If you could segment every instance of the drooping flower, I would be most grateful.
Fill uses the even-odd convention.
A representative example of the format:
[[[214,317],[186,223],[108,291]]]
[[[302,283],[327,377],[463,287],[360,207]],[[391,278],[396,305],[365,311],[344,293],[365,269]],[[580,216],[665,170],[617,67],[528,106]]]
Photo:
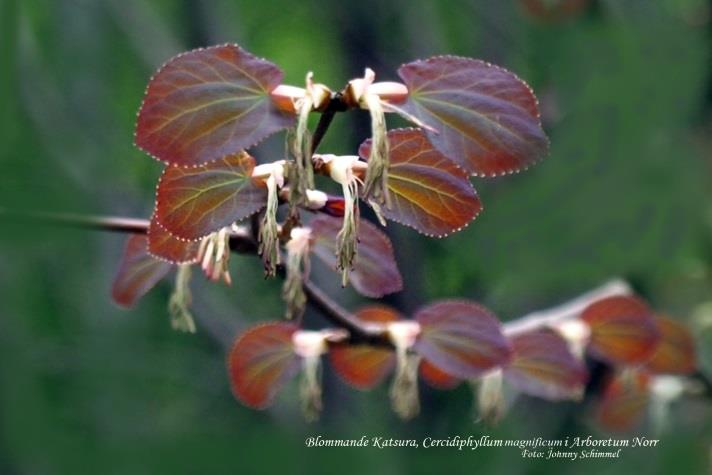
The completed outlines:
[[[168,307],[171,320],[171,327],[175,330],[191,333],[196,333],[196,326],[190,308],[192,301],[192,294],[190,290],[189,285],[191,274],[191,264],[182,264],[178,266],[176,277],[174,290],[169,299]]]
[[[313,73],[309,72],[306,77],[306,88],[303,95],[294,101],[294,105],[297,116],[297,123],[291,148],[295,166],[289,168],[288,176],[290,184],[289,200],[290,213],[294,213],[297,206],[305,204],[307,198],[306,194],[308,189],[314,189],[313,168],[311,162],[311,156],[312,148],[311,135],[308,129],[308,122],[309,114],[314,110],[321,110],[328,102],[331,96],[331,92],[325,85],[313,83]]]
[[[290,233],[290,239],[285,246],[287,250],[286,276],[282,292],[283,297],[287,305],[286,316],[288,319],[297,318],[303,314],[306,304],[307,298],[303,288],[303,281],[308,276],[310,268],[309,258],[311,246],[311,230],[306,227],[294,227]]]
[[[390,207],[390,200],[387,187],[389,165],[387,131],[385,119],[385,113],[382,100],[378,95],[370,91],[370,86],[374,83],[375,75],[373,70],[366,68],[363,78],[350,81],[347,92],[349,99],[357,104],[361,108],[369,110],[371,118],[372,143],[364,185],[363,193],[370,201]]]
[[[253,169],[252,177],[264,177],[268,192],[267,204],[260,228],[258,253],[262,256],[265,271],[268,276],[274,276],[276,273],[276,267],[281,263],[281,259],[279,245],[279,229],[276,216],[279,203],[279,199],[278,190],[284,186],[285,162],[282,160],[276,162],[260,165]]]
[[[295,332],[292,337],[295,354],[302,358],[302,377],[300,385],[300,394],[303,413],[307,421],[313,421],[317,419],[322,409],[321,370],[321,356],[328,351],[327,341],[341,341],[348,336],[345,330],[340,330],[326,329],[328,330],[314,331],[300,330]]]
[[[401,320],[387,324],[387,333],[396,350],[396,371],[390,392],[391,402],[394,412],[403,419],[409,419],[417,415],[420,409],[417,381],[418,369],[421,357],[415,353],[408,351],[413,347],[421,329],[419,323],[414,321]]]
[[[346,286],[348,279],[348,273],[352,266],[356,253],[358,233],[358,187],[362,183],[355,170],[365,168],[366,164],[359,160],[359,156],[341,156],[327,154],[313,156],[323,163],[331,178],[341,185],[345,203],[342,227],[337,236],[337,266],[342,272],[342,285]]]

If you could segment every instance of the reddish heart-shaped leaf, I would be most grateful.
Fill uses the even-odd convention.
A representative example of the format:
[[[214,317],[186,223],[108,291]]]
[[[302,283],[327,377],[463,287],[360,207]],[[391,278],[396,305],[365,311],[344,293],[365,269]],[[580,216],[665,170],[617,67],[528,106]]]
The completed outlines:
[[[623,373],[617,375],[606,385],[597,409],[597,419],[602,426],[611,431],[625,432],[635,428],[642,422],[648,407],[649,399],[649,374],[639,371],[628,370]]]
[[[268,94],[280,84],[283,75],[280,69],[272,63],[254,56],[235,45],[227,44],[180,54],[163,65],[150,81],[138,116],[135,139],[137,145],[156,158],[175,165],[185,166],[206,163],[250,147],[271,134],[292,125],[295,117],[277,109]]]
[[[155,257],[169,262],[173,264],[178,264],[195,263],[197,259],[197,253],[200,245],[200,241],[191,241],[177,238],[169,232],[152,216],[148,231],[148,252]]]
[[[504,371],[504,376],[509,383],[523,393],[551,400],[572,399],[577,399],[582,396],[587,379],[587,371],[583,362],[572,354],[566,341],[557,333],[548,329],[542,329],[514,336],[510,341],[513,347],[513,356],[511,361]]]
[[[299,369],[300,358],[294,353],[292,336],[298,329],[295,324],[278,322],[258,325],[249,329],[237,338],[228,357],[228,369],[233,392],[238,399],[246,405],[255,409],[264,409],[272,404],[277,393],[284,383],[294,376]]]
[[[409,91],[408,101],[401,107],[438,132],[426,131],[428,138],[439,151],[474,175],[487,176],[496,176],[521,170],[544,158],[548,152],[548,141],[540,122],[537,100],[529,86],[511,72],[483,61],[460,57],[440,56],[406,64],[400,67],[398,72]]]
[[[338,344],[331,347],[329,353],[330,361],[336,373],[348,383],[358,389],[364,390],[371,389],[381,383],[388,374],[393,370],[395,363],[395,355],[393,351],[368,345],[356,345]],[[356,317],[365,322],[385,323],[395,321],[402,318],[400,314],[389,307],[377,305],[363,308],[356,312]]]
[[[386,218],[411,227],[422,233],[432,236],[441,237],[460,229],[469,223],[482,209],[481,203],[465,172],[435,149],[420,129],[397,129],[388,132],[390,165],[388,173],[388,187],[392,203],[391,207],[382,207],[383,214]],[[371,139],[367,139],[359,149],[360,156],[367,159],[370,153]]]
[[[695,346],[693,336],[686,326],[672,319],[663,317],[656,317],[655,322],[660,334],[660,340],[651,358],[647,363],[647,368],[654,373],[675,374],[688,374],[694,372],[697,366]]]
[[[659,340],[659,335],[655,324],[653,312],[646,303],[637,298],[628,296],[613,296],[593,303],[584,310],[581,317],[590,327],[591,334],[588,350],[594,357],[616,364],[636,364],[646,361],[653,353]]]
[[[509,361],[511,354],[510,345],[502,333],[500,323],[490,311],[475,302],[447,300],[431,304],[422,308],[416,313],[414,318],[421,326],[421,331],[414,346],[415,351],[440,369],[458,378],[469,379],[480,376],[489,369],[504,365]]]
[[[170,271],[172,265],[152,257],[148,252],[148,236],[135,234],[128,238],[118,271],[114,279],[112,287],[112,298],[119,305],[127,308],[133,306],[138,299],[144,295],[162,278]]]
[[[420,364],[419,369],[419,373],[422,380],[435,389],[446,390],[454,389],[456,387],[460,384],[462,380],[451,375],[445,372],[431,363],[427,360],[423,359]]]
[[[402,279],[396,262],[392,245],[388,237],[375,226],[366,220],[361,220],[359,224],[357,252],[350,278],[353,287],[361,294],[373,298],[379,298],[387,294],[400,291],[402,287]],[[336,237],[341,227],[342,220],[326,215],[320,215],[311,220],[309,224],[314,240],[313,253],[329,267],[336,268]]]
[[[266,206],[267,194],[266,186],[251,177],[255,162],[245,151],[211,163],[191,168],[167,166],[160,179],[157,192],[155,217],[162,226],[176,237],[189,240],[200,238],[253,214]]]

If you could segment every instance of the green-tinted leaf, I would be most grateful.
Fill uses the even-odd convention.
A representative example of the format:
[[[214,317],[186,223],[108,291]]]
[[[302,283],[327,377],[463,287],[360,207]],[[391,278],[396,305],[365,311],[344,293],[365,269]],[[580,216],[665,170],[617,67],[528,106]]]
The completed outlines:
[[[641,371],[628,370],[615,376],[606,386],[598,406],[597,417],[598,422],[608,430],[613,431],[629,431],[640,425],[648,408],[649,398],[649,375]]]
[[[421,326],[421,332],[414,346],[415,351],[443,371],[456,377],[467,379],[478,377],[488,370],[507,363],[511,355],[510,345],[502,333],[500,323],[490,311],[473,302],[463,301],[450,301],[446,300],[423,307],[415,315],[415,319]]]
[[[236,339],[228,358],[228,367],[232,388],[236,397],[246,405],[255,409],[263,409],[272,404],[278,391],[286,381],[295,375],[299,368],[299,359],[294,352],[292,337],[294,333],[298,328],[290,323],[268,323],[256,326],[248,330]]]
[[[584,363],[572,354],[565,340],[557,333],[551,330],[544,329],[517,335],[510,340],[513,346],[513,359],[504,371],[504,378],[521,392],[551,400],[570,399],[576,399],[582,397],[587,377],[587,372]]]
[[[690,331],[686,326],[681,323],[671,319],[663,317],[655,317],[656,325],[660,334],[660,340],[651,358],[647,363],[647,368],[654,373],[677,374],[688,374],[694,371],[697,367],[696,354],[694,340]]]
[[[157,192],[155,217],[162,226],[176,237],[184,239],[197,239],[247,217],[263,208],[266,203],[267,194],[266,187],[251,178],[255,163],[254,159],[244,152],[210,163],[192,168],[167,166],[160,179]]]
[[[395,355],[393,351],[368,345],[354,345],[340,344],[331,346],[329,353],[330,361],[336,373],[352,386],[363,390],[370,389],[381,383],[388,374],[392,371],[395,364]],[[369,306],[359,310],[356,315],[361,321],[384,323],[398,320],[402,318],[400,314],[388,307],[382,306]]]
[[[200,241],[191,241],[175,237],[162,226],[154,217],[151,220],[148,232],[148,252],[155,257],[169,262],[173,264],[177,264],[192,263],[196,262],[198,249],[200,244]]]
[[[581,317],[590,327],[591,335],[588,350],[593,356],[615,364],[637,364],[645,361],[652,355],[659,340],[659,335],[655,324],[653,312],[648,305],[635,297],[623,296],[615,296],[596,301],[584,310]]]
[[[501,175],[523,169],[544,158],[548,152],[548,141],[540,123],[537,101],[529,86],[509,71],[479,60],[448,56],[441,56],[402,65],[398,73],[409,90],[409,97],[403,108],[426,124],[434,128],[438,133],[426,131],[427,136],[438,150],[474,175],[489,176]]]
[[[150,81],[138,117],[135,136],[136,144],[150,154],[163,161],[182,166],[206,163],[248,148],[275,132],[288,127],[293,123],[294,117],[279,111],[271,101],[269,94],[281,81],[282,73],[275,65],[248,53],[236,45],[227,44],[203,49],[197,49],[177,56],[166,63]]]
[[[135,234],[128,238],[123,256],[112,286],[112,298],[117,304],[127,308],[133,306],[138,299],[144,295],[162,278],[170,271],[172,265],[152,257],[148,252],[148,238],[144,235]]]
[[[398,269],[391,243],[387,236],[375,226],[365,220],[361,220],[359,225],[357,251],[353,269],[350,275],[350,280],[353,286],[359,293],[372,298],[379,298],[387,294],[402,290],[402,279]],[[341,219],[321,214],[310,221],[309,225],[312,230],[314,240],[313,253],[329,267],[336,268],[336,237],[341,227]]]
[[[391,208],[382,207],[382,212],[386,218],[414,228],[424,234],[440,237],[460,229],[469,223],[482,209],[480,201],[465,172],[433,147],[420,129],[398,129],[388,132],[390,155],[390,166],[388,174],[388,187],[392,202]],[[368,158],[372,141],[369,139],[361,145],[359,152],[361,157]]]

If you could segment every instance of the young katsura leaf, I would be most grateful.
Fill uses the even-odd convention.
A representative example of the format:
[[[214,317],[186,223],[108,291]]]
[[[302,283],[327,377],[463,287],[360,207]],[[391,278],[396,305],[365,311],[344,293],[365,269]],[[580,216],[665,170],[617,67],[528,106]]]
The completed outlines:
[[[363,295],[373,298],[379,298],[387,294],[400,291],[402,287],[402,278],[396,262],[392,245],[388,237],[375,226],[364,220],[359,224],[357,251],[350,276],[350,280],[354,288]],[[313,253],[328,266],[332,268],[337,268],[336,249],[336,238],[341,227],[341,219],[325,215],[321,215],[314,218],[309,224],[314,240]]]
[[[172,58],[152,77],[139,113],[135,135],[136,144],[148,153],[165,162],[182,166],[203,164],[249,148],[268,136],[294,124],[294,115],[276,109],[269,94],[280,84],[282,73],[278,67],[245,51],[236,45],[227,44],[188,52]]]
[[[660,335],[660,340],[651,358],[645,365],[651,372],[659,374],[688,374],[694,372],[697,366],[697,360],[694,339],[689,329],[681,323],[672,319],[659,316],[655,318],[655,322]]]
[[[408,101],[401,107],[438,132],[424,131],[436,149],[474,175],[487,176],[496,176],[521,170],[544,158],[548,152],[548,141],[540,122],[537,101],[529,86],[509,71],[479,60],[449,56],[440,56],[406,64],[400,67],[398,72],[409,91]]]
[[[251,176],[256,162],[245,151],[211,163],[188,169],[169,165],[161,176],[157,190],[155,219],[167,230],[176,237],[183,239],[196,240],[255,213],[265,206],[267,199],[267,190],[263,182]]]
[[[415,351],[443,371],[456,377],[467,379],[475,378],[496,367],[507,364],[511,355],[510,345],[502,333],[500,323],[492,313],[476,303],[466,301],[444,300],[421,308],[414,317],[421,327],[421,332],[414,346]]]
[[[570,399],[580,399],[583,395],[584,388],[587,380],[587,371],[583,362],[572,354],[565,339],[556,332],[548,329],[540,329],[512,337],[510,341],[513,347],[513,356],[511,362],[504,368],[504,377],[507,382],[523,393],[551,400]]]
[[[649,389],[650,377],[646,372],[633,369],[628,369],[616,375],[609,381],[604,390],[598,405],[596,417],[599,423],[603,425],[607,430],[620,432],[629,431],[640,425],[648,409],[650,400],[650,393]]]
[[[392,350],[375,347],[371,345],[357,345],[341,344],[332,346],[329,352],[330,361],[336,373],[348,383],[358,389],[365,390],[372,389],[383,381],[387,375],[391,373],[395,365],[395,354]],[[397,311],[385,306],[375,305],[359,309],[355,314],[357,318],[365,322],[380,323],[392,322],[403,318]]]
[[[441,237],[459,230],[468,224],[482,209],[481,203],[465,172],[433,147],[421,129],[396,129],[388,132],[390,159],[388,182],[392,204],[390,208],[383,207],[379,210],[385,218],[411,227],[422,233],[432,236]],[[367,140],[360,146],[359,153],[361,157],[366,158],[370,155],[371,141]]]
[[[435,389],[446,390],[454,389],[456,387],[462,382],[462,380],[447,373],[423,358],[419,368],[419,373],[422,380]]]
[[[300,365],[300,358],[295,354],[292,336],[297,330],[297,326],[290,323],[280,323],[264,323],[248,330],[237,338],[228,357],[228,369],[233,392],[238,399],[246,405],[255,409],[264,409],[273,403],[276,394],[283,384],[298,372]]]
[[[144,235],[131,235],[127,241],[123,256],[112,286],[112,298],[119,305],[127,308],[133,306],[137,300],[147,293],[152,287],[170,271],[172,265],[155,258],[148,253],[148,238]]]
[[[177,238],[169,232],[156,220],[154,215],[150,222],[148,233],[148,252],[155,257],[169,262],[175,264],[188,264],[197,262],[198,258],[198,252],[200,245],[200,241],[191,241]]]
[[[591,304],[582,312],[581,319],[590,326],[590,338],[588,350],[594,357],[616,364],[636,364],[644,362],[652,356],[659,341],[659,335],[655,322],[653,313],[649,306],[638,298],[627,296],[615,296],[599,300]]]

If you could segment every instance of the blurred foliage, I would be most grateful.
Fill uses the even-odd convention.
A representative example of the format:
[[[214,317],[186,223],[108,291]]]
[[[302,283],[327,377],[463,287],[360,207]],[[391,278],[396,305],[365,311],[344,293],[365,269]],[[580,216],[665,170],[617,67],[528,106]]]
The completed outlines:
[[[712,4],[705,0],[590,0],[580,12],[553,19],[535,16],[516,1],[380,1],[190,0],[3,0],[0,13],[0,207],[148,217],[160,166],[132,146],[133,120],[149,75],[167,58],[187,48],[231,41],[282,66],[288,82],[299,85],[310,68],[318,80],[337,88],[370,65],[382,80],[395,79],[396,66],[417,57],[447,53],[477,57],[508,67],[530,83],[539,96],[551,143],[551,156],[525,173],[493,180],[474,179],[486,209],[465,231],[443,240],[428,240],[396,225],[389,226],[405,278],[406,291],[387,300],[407,312],[432,298],[465,296],[484,302],[505,320],[563,300],[616,275],[629,279],[656,307],[687,322],[694,312],[709,320],[712,278],[712,209],[710,199]],[[171,331],[165,307],[171,283],[162,284],[129,313],[112,306],[107,292],[125,237],[6,222],[0,235],[0,474],[317,473],[433,473],[467,470],[482,473],[702,473],[708,470],[712,432],[708,408],[691,401],[675,409],[672,424],[657,450],[625,452],[622,460],[578,463],[533,463],[505,450],[305,449],[307,435],[412,437],[490,434],[494,437],[529,438],[595,432],[581,407],[522,399],[499,426],[493,430],[471,421],[469,390],[464,386],[451,393],[423,392],[423,415],[408,424],[398,421],[387,408],[387,388],[357,394],[327,373],[323,422],[310,426],[301,421],[293,386],[270,412],[257,413],[240,406],[230,395],[224,364],[225,350],[240,327],[280,316],[279,283],[262,279],[258,260],[238,255],[232,262],[235,284],[231,289],[196,283],[197,337]],[[368,133],[368,117],[357,114],[337,118],[323,149],[348,154]],[[360,303],[351,289],[339,290],[332,275],[318,268],[316,278],[339,300],[352,308]],[[706,326],[698,332],[704,366],[710,371],[712,331]],[[283,154],[281,137],[262,143],[257,153],[263,160]],[[309,314],[310,325],[323,324],[318,314]]]

